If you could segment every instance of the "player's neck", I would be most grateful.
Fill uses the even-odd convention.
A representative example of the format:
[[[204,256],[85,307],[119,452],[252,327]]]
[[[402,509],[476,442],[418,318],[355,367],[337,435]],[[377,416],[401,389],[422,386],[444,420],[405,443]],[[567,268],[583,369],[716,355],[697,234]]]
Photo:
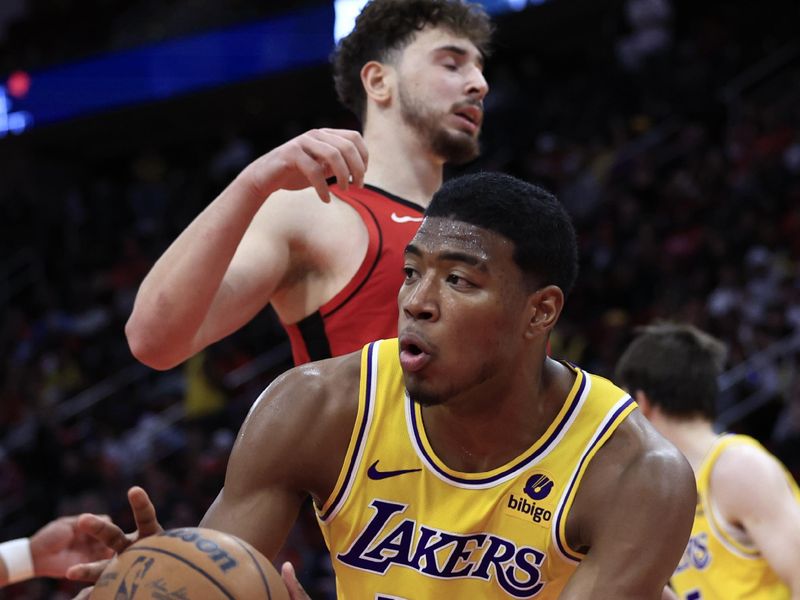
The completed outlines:
[[[515,370],[487,380],[449,399],[445,403],[423,409],[423,419],[427,436],[439,458],[452,469],[464,472],[487,472],[505,464],[530,448],[548,428],[559,411],[574,379],[574,374],[562,372],[557,383],[547,383],[540,368],[529,368]],[[538,362],[531,361],[526,364],[539,364],[544,362],[540,356]]]
[[[661,418],[652,422],[659,432],[676,446],[686,457],[696,474],[698,473],[708,453],[718,436],[710,422],[704,419],[680,420],[669,418]]]
[[[423,141],[407,128],[398,128],[374,125],[365,127],[364,136],[369,152],[369,161],[365,181],[395,195],[425,207],[429,204],[434,193],[442,185],[443,171],[443,161],[435,156]]]

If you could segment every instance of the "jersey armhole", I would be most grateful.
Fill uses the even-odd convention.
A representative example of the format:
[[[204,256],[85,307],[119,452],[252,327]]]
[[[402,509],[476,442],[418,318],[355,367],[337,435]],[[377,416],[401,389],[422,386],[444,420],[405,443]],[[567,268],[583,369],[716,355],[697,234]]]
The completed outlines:
[[[566,529],[567,518],[571,509],[580,483],[591,461],[599,450],[611,436],[617,428],[637,406],[635,402],[631,397],[626,395],[616,403],[609,411],[605,419],[600,423],[591,439],[585,448],[558,504],[554,521],[556,525],[552,528],[553,544],[557,550],[557,554],[567,562],[572,563],[579,563],[585,558],[586,554],[571,547],[567,542]]]
[[[747,559],[759,559],[761,555],[757,548],[741,543],[728,533],[724,521],[715,506],[711,494],[711,477],[714,467],[722,454],[731,446],[737,444],[746,444],[758,448],[756,444],[749,442],[747,438],[732,434],[726,434],[717,441],[708,459],[708,464],[703,466],[702,475],[702,485],[705,493],[701,495],[701,502],[708,521],[710,532],[728,551],[737,556]]]
[[[346,500],[356,475],[363,453],[374,410],[378,349],[380,341],[370,343],[362,349],[361,362],[361,373],[359,385],[359,397],[357,414],[350,440],[337,481],[330,495],[323,504],[321,508],[314,507],[321,521],[330,520],[339,510]]]
[[[368,206],[357,199],[352,198],[341,190],[334,188],[332,190],[337,198],[355,210],[366,228],[368,237],[366,252],[362,261],[355,273],[341,290],[319,307],[318,312],[325,318],[329,317],[343,306],[353,297],[369,278],[377,263],[382,251],[383,243],[383,237],[378,219]]]

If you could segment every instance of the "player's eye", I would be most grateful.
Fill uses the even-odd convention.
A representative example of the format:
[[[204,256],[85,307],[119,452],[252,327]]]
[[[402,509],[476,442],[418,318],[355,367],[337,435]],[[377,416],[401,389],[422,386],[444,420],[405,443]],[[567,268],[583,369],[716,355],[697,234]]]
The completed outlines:
[[[446,279],[447,283],[457,287],[468,287],[472,285],[471,283],[462,277],[456,274],[449,274]]]

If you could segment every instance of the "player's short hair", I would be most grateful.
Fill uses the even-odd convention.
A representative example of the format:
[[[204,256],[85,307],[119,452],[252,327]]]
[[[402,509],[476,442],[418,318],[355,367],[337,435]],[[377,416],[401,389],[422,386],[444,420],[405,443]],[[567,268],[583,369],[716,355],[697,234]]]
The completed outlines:
[[[691,325],[675,323],[659,323],[637,329],[637,335],[621,356],[616,367],[616,382],[632,392],[643,391],[652,404],[659,407],[667,415],[675,418],[686,419],[700,417],[713,421],[717,416],[718,377],[724,367],[728,349],[722,342]]]
[[[365,117],[366,94],[361,81],[361,69],[369,61],[387,62],[393,53],[401,50],[412,41],[417,33],[427,27],[443,28],[454,34],[469,39],[485,57],[494,27],[481,5],[460,0],[371,0],[357,17],[353,31],[339,42],[332,56],[335,87],[340,101],[363,121]]]
[[[571,219],[563,206],[552,194],[537,186],[505,174],[488,172],[461,176],[447,181],[435,194],[425,213],[425,217],[440,217],[465,222],[498,233],[514,243],[513,259],[526,276],[533,290],[551,284],[559,287],[566,297],[571,290],[577,276],[578,266],[576,234]]]

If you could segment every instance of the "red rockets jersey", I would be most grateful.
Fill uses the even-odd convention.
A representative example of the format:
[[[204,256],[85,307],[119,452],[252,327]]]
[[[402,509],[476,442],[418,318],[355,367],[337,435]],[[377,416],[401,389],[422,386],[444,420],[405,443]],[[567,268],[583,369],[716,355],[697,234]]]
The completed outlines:
[[[366,254],[357,272],[343,289],[311,315],[294,324],[284,324],[290,339],[295,365],[354,352],[375,339],[396,337],[398,316],[397,296],[404,278],[403,268],[404,250],[416,232],[422,220],[423,207],[369,185],[360,188],[352,187],[346,191],[334,185],[330,187],[334,194],[357,211],[368,230],[368,246]]]

